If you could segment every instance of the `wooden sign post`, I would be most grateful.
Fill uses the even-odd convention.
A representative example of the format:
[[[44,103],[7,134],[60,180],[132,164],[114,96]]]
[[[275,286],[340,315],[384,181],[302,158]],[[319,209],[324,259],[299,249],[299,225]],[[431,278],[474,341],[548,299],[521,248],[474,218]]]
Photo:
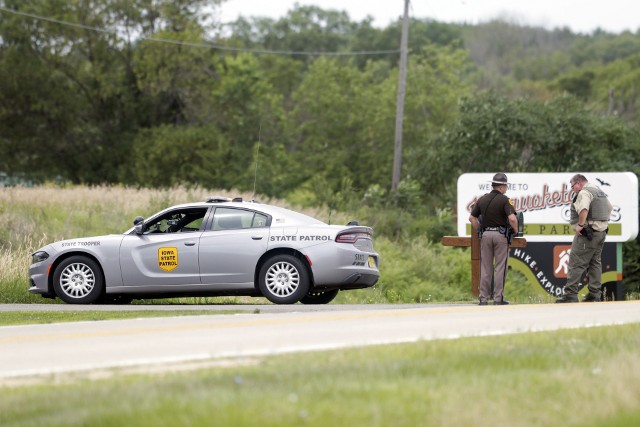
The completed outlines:
[[[480,240],[476,232],[472,230],[471,237],[445,236],[441,239],[441,243],[445,246],[466,247],[471,247],[472,288],[472,293],[476,298],[479,294],[480,268]],[[521,237],[514,237],[510,246],[510,248],[520,248],[526,246],[526,239]]]

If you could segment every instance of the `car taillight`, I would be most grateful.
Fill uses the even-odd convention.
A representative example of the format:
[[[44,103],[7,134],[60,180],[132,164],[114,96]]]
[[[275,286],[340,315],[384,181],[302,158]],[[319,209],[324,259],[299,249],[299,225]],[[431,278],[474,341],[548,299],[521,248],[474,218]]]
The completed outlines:
[[[370,240],[372,236],[368,233],[364,232],[350,232],[352,233],[347,232],[342,234],[337,235],[335,241],[338,243],[354,243],[360,239],[365,239]]]

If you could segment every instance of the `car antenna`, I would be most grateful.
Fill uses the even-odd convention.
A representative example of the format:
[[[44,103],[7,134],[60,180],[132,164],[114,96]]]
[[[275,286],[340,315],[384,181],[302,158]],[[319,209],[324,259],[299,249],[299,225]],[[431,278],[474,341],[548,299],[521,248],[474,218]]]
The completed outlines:
[[[254,176],[254,181],[253,192],[251,198],[251,200],[253,200],[255,196],[256,188],[257,176],[258,164],[259,156],[259,152],[261,141],[261,128],[262,124],[260,120],[258,142],[256,153],[255,165]]]

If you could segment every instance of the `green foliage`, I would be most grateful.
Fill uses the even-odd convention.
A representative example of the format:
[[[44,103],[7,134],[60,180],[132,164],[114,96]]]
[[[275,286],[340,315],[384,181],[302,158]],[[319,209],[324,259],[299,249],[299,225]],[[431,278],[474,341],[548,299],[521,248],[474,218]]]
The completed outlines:
[[[625,293],[628,299],[639,299],[640,293],[640,235],[632,242],[626,243],[623,248],[623,284],[625,288]],[[636,174],[638,173],[638,168],[635,168]],[[639,190],[639,197],[640,195],[640,188]]]
[[[132,311],[130,310],[118,310],[115,306],[113,311],[23,311],[0,312],[0,326],[38,324],[62,323],[67,322],[92,321],[140,318],[151,317],[157,318],[166,317],[195,316],[201,315],[234,314],[238,312],[231,309],[227,311],[207,310],[141,310]]]
[[[284,176],[274,176],[273,167],[282,167],[282,148],[287,141],[284,135],[284,113],[281,95],[274,92],[268,73],[261,69],[259,62],[254,55],[240,54],[235,57],[226,57],[219,65],[219,77],[211,89],[215,114],[212,121],[228,142],[229,152],[224,158],[225,166],[222,172],[227,175],[227,180],[233,180],[234,187],[244,190],[250,190],[254,181],[255,165],[257,152],[256,143],[261,145],[260,151],[263,158],[260,164],[262,168],[268,168],[273,179],[291,179],[289,168],[284,166]],[[267,190],[271,187],[267,181],[262,187],[270,194],[278,194]],[[212,150],[212,155],[222,155]]]
[[[178,43],[202,43],[203,29],[194,22],[187,22],[182,25],[182,30],[178,32],[172,29],[158,32],[152,37],[172,41],[177,44],[165,44],[150,40],[143,41],[134,53],[131,67],[135,76],[137,88],[140,92],[139,100],[142,107],[139,112],[138,123],[143,126],[157,127],[164,124],[183,125],[195,125],[210,122],[214,114],[211,108],[210,77],[215,68],[209,51],[204,49],[196,49],[184,46]]]
[[[472,297],[470,286],[471,282],[468,253],[432,243],[427,238],[418,236],[404,244],[398,244],[386,239],[375,239],[376,249],[382,254],[381,269],[381,280],[378,286],[390,302],[416,302],[471,301]]]
[[[201,158],[225,163],[229,184],[195,162],[188,175],[167,181],[208,182],[279,196],[289,193],[318,175],[337,193],[347,178],[355,194],[361,195],[373,185],[387,187],[392,168],[398,53],[344,57],[234,53],[204,48],[216,27],[208,16],[221,2],[194,0],[62,2],[55,0],[19,2],[6,0],[7,6],[23,12],[99,29],[95,31],[5,12],[0,23],[0,101],[11,108],[0,109],[0,170],[12,176],[41,179],[63,178],[76,183],[152,182],[158,173],[141,171],[143,164],[131,155],[134,146],[148,149],[156,143],[166,152],[167,127],[209,129],[213,134],[198,146]],[[411,167],[406,170],[425,190],[436,174],[442,188],[449,192],[451,166],[439,148],[453,139],[440,136],[448,131],[458,143],[460,126],[481,124],[460,122],[459,114],[469,114],[469,102],[458,103],[479,88],[495,86],[497,94],[529,93],[547,102],[496,102],[488,111],[487,133],[501,135],[492,142],[505,145],[495,160],[516,170],[528,165],[530,145],[524,140],[548,141],[552,159],[564,159],[570,144],[592,143],[581,134],[589,133],[590,108],[632,121],[636,115],[637,34],[614,35],[598,32],[589,37],[573,34],[566,29],[550,31],[495,21],[473,27],[412,19],[410,35],[410,49],[403,132],[405,152],[433,151],[422,168],[431,172],[416,174]],[[232,33],[216,33],[218,44],[276,51],[318,52],[323,51],[398,50],[400,20],[378,30],[369,21],[353,22],[344,12],[297,5],[283,19],[241,19],[229,28]],[[574,105],[556,97],[557,91],[568,91],[580,98]],[[425,204],[441,205],[433,195],[423,195]],[[559,165],[546,163],[536,168],[555,171]],[[172,156],[176,161],[191,161],[191,157]],[[550,132],[543,127],[555,120]],[[456,165],[459,170],[469,166],[463,162]],[[603,135],[613,143],[616,135]],[[576,115],[562,114],[564,107]]]
[[[396,189],[391,192],[391,202],[393,206],[409,213],[416,213],[421,207],[421,188],[419,182],[410,178],[400,181]]]
[[[474,172],[504,170],[515,172],[546,172],[580,170],[638,170],[638,130],[628,127],[620,119],[594,116],[574,97],[562,96],[545,103],[527,98],[511,99],[492,92],[486,92],[463,100],[460,106],[460,115],[456,123],[432,137],[422,146],[415,148],[409,157],[408,172],[419,180],[423,188],[430,188],[437,200],[454,201],[455,193],[451,185],[454,178],[465,172]]]
[[[4,189],[0,205],[0,217],[7,226],[0,233],[0,254],[5,261],[4,267],[0,274],[0,303],[42,302],[41,297],[29,294],[26,274],[32,252],[51,241],[79,236],[91,236],[122,232],[131,226],[132,219],[137,215],[148,215],[173,204],[203,199],[202,193],[216,195],[219,191],[194,190],[177,191],[176,187],[165,190],[137,190],[121,188],[100,188],[94,189],[82,187],[52,188]],[[455,219],[447,209],[430,214],[423,208],[412,212],[402,208],[385,208],[381,205],[370,206],[353,204],[347,212],[337,212],[338,206],[354,198],[349,195],[332,199],[337,204],[330,209],[328,221],[345,224],[344,218],[355,219],[374,228],[374,244],[382,259],[381,268],[382,277],[375,289],[341,293],[342,301],[381,302],[420,302],[471,301],[469,251],[443,247],[439,242],[442,236],[455,234]],[[349,191],[348,181],[342,191]],[[11,199],[11,210],[7,204]],[[317,205],[317,198],[312,204]]]
[[[606,64],[632,56],[636,56],[640,47],[640,39],[637,34],[626,32],[618,35],[607,33],[603,31],[596,31],[592,35],[585,37],[580,37],[575,44],[571,46],[570,52],[573,63],[579,66],[588,63],[596,62]]]
[[[583,100],[587,100],[592,95],[593,89],[593,80],[595,76],[592,71],[578,71],[573,73],[573,75],[564,75],[558,79],[557,87],[561,90],[574,95]]]
[[[363,201],[364,205],[373,207],[377,207],[382,206],[386,204],[386,197],[387,191],[381,185],[377,184],[373,184],[366,190],[363,196]]]
[[[484,76],[490,86],[498,88],[501,84],[501,77],[512,75],[519,79],[526,79],[533,80],[553,78],[556,73],[566,70],[572,64],[567,59],[567,52],[579,37],[566,29],[557,29],[550,31],[537,27],[529,27],[502,20],[493,20],[487,23],[466,27],[464,33],[464,41],[473,61],[486,71]]]
[[[231,26],[234,38],[245,46],[260,47],[269,50],[295,52],[334,52],[344,50],[348,47],[350,34],[359,26],[350,20],[346,12],[334,10],[325,10],[315,6],[309,6],[295,5],[284,17],[275,21],[269,18],[253,18],[249,19],[241,18]]]
[[[144,43],[135,47],[131,37],[120,39],[117,34],[118,29],[151,37],[155,28],[171,26],[174,34],[186,30],[185,22],[192,18],[195,26],[197,12],[205,3],[201,0],[186,0],[178,3],[164,0],[152,4],[146,1],[122,2],[103,0],[96,2],[47,0],[38,2],[4,2],[18,11],[48,18],[44,20],[2,12],[3,18],[0,22],[0,76],[7,78],[8,91],[1,90],[2,104],[18,106],[0,110],[0,134],[8,136],[0,151],[7,156],[7,164],[0,165],[11,172],[22,172],[37,178],[51,179],[59,175],[74,182],[97,183],[118,181],[127,175],[129,142],[141,124],[149,123],[149,112],[161,107],[167,99],[158,99],[155,104],[137,90],[139,76],[135,74],[134,58]],[[68,22],[76,26],[58,24],[50,19]],[[95,28],[103,31],[86,30],[80,27]],[[18,150],[5,149],[5,143]],[[178,86],[172,86],[171,91],[177,92]]]
[[[597,106],[598,110],[605,112],[610,115],[615,115],[623,118],[631,122],[637,121],[640,105],[640,91],[638,88],[638,82],[640,79],[640,55],[636,54],[623,59],[616,60],[603,66],[589,67],[594,69],[595,76],[593,80],[593,86],[592,95],[589,100],[592,103]]]
[[[466,51],[457,46],[439,47],[435,45],[424,45],[421,50],[414,55],[408,69],[407,82],[407,96],[405,102],[405,134],[408,140],[418,142],[441,128],[449,126],[458,115],[458,100],[470,94],[472,90],[469,79],[475,70]]]
[[[358,135],[365,117],[361,115],[358,101],[366,90],[364,77],[354,66],[344,66],[333,60],[320,58],[312,63],[300,86],[293,96],[296,106],[292,113],[294,122],[295,132],[291,148],[292,154],[302,167],[300,179],[304,181],[319,173],[335,187],[339,185],[341,177],[351,176],[350,167],[350,149],[344,145],[348,139],[352,144],[359,140]],[[366,153],[367,147],[360,145],[359,149]],[[348,148],[344,151],[341,147]]]
[[[242,18],[223,32],[213,17],[222,0],[159,0],[29,1],[3,0],[0,23],[0,173],[29,180],[162,186],[184,185],[249,191],[271,197],[287,197],[295,203],[368,217],[383,236],[407,242],[418,234],[433,240],[449,230],[439,213],[453,209],[458,174],[477,171],[543,172],[585,170],[640,172],[640,131],[638,127],[639,33],[575,35],[567,29],[547,30],[497,20],[472,26],[411,19],[403,127],[403,179],[398,189],[390,193],[398,80],[399,20],[382,29],[373,27],[371,19],[355,22],[343,11],[296,5],[283,19]],[[338,52],[373,51],[377,53],[353,56],[300,55],[324,51]],[[235,48],[273,51],[269,53],[236,52]],[[211,40],[232,50],[207,48]],[[625,271],[626,277],[638,277],[637,268]],[[624,263],[634,265],[635,248]]]
[[[170,187],[181,184],[196,183],[206,187],[229,188],[233,187],[232,176],[226,173],[226,166],[231,156],[231,150],[228,143],[216,128],[211,126],[192,127],[164,125],[160,127],[140,132],[134,142],[132,151],[134,168],[133,173],[135,182],[143,186],[154,187]]]
[[[421,340],[417,342],[235,359],[178,365],[158,373],[125,369],[114,372],[105,370],[83,374],[51,374],[38,383],[26,382],[0,388],[0,423],[8,427],[30,425],[66,426],[71,425],[126,426],[175,425],[208,425],[215,416],[216,425],[246,427],[258,425],[268,427],[304,425],[308,427],[325,427],[329,421],[335,425],[356,427],[383,426],[535,426],[575,425],[595,427],[634,426],[640,422],[640,383],[637,350],[640,339],[640,325],[634,324],[531,333],[437,340]],[[459,308],[454,308],[457,321],[466,321],[474,308]],[[591,400],[599,405],[584,404]]]
[[[625,244],[624,248],[623,257],[624,261],[623,266],[623,273],[625,292],[627,296],[634,294],[637,296],[640,292],[640,236],[633,242]]]
[[[329,185],[327,179],[323,176],[318,175],[313,177],[301,185],[286,197],[293,203],[304,207],[323,206],[328,207],[330,211],[340,210],[344,210],[354,202],[354,194],[351,181],[347,178],[343,178],[337,191],[334,191],[333,187]]]

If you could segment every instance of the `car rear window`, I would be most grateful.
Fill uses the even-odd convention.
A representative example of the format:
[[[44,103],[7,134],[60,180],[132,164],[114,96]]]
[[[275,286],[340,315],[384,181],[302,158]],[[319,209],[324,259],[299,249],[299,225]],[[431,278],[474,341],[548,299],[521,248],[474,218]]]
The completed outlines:
[[[268,223],[268,216],[255,212],[241,209],[225,208],[217,208],[214,215],[212,230],[216,231],[223,230],[257,228],[266,227]]]

